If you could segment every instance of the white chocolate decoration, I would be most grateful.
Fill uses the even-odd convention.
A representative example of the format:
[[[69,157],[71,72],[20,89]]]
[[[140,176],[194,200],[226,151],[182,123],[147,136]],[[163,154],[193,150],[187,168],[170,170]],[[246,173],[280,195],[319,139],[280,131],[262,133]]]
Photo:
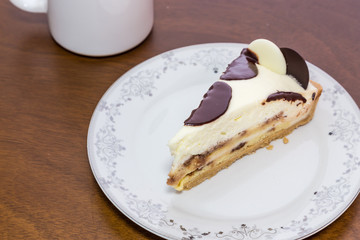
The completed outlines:
[[[250,50],[257,55],[259,64],[278,74],[286,74],[287,64],[286,66],[286,61],[283,55],[283,54],[277,45],[270,41],[265,39],[258,39],[256,40],[255,40],[249,44],[248,49]]]

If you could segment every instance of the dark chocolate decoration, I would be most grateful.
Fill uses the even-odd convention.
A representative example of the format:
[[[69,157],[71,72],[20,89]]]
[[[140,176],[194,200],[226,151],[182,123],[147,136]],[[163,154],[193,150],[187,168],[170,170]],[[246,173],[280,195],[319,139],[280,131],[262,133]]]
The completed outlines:
[[[258,70],[255,64],[256,63],[258,63],[258,59],[256,55],[248,49],[244,48],[242,51],[240,56],[231,62],[228,66],[226,70],[220,77],[220,79],[225,80],[245,80],[250,79],[257,76],[258,72]]]
[[[286,74],[291,75],[296,78],[296,79],[299,83],[306,90],[309,82],[309,71],[305,61],[297,52],[289,48],[280,48],[280,49],[284,56],[286,61],[287,71],[286,69]]]
[[[193,110],[189,118],[185,120],[184,124],[191,126],[196,126],[211,122],[211,121],[215,120],[223,114],[224,114],[227,109],[232,96],[232,90],[230,86],[224,82],[217,81],[210,87],[208,91],[204,96],[198,108]]]
[[[293,101],[300,100],[304,102],[302,103],[306,103],[307,100],[300,94],[299,93],[291,92],[286,92],[280,91],[269,95],[267,98],[266,102],[274,101],[278,100],[283,99],[287,101]]]

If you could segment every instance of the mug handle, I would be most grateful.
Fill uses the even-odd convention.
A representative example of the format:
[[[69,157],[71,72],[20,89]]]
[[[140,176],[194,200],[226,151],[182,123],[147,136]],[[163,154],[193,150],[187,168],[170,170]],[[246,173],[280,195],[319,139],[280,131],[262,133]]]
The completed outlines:
[[[46,13],[47,11],[47,0],[10,0],[11,3],[20,9],[28,12],[41,13]]]

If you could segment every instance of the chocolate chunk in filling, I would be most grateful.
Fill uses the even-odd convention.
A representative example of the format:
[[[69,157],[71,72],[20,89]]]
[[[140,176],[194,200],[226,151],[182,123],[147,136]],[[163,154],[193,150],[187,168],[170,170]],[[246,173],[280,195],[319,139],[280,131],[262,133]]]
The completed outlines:
[[[235,151],[239,150],[245,146],[246,142],[241,142],[241,143],[236,146],[236,147],[231,150],[231,153]]]

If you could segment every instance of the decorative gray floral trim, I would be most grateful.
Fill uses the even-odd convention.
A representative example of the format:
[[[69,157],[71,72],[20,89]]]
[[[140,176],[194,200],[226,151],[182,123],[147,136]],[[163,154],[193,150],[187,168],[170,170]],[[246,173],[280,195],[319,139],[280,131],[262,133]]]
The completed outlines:
[[[329,187],[323,186],[322,190],[318,192],[313,193],[317,196],[312,200],[315,202],[315,208],[310,209],[309,215],[314,216],[323,215],[321,214],[326,214],[334,210],[338,205],[344,201],[344,197],[349,193],[350,186],[345,178],[341,177],[343,178],[338,179],[335,184]]]
[[[136,213],[139,218],[144,219],[151,224],[156,225],[162,225],[166,223],[168,222],[166,221],[165,220],[167,211],[163,210],[161,204],[152,203],[151,199],[146,201],[137,198],[139,197],[129,192],[126,195],[126,200],[128,205],[130,209]]]
[[[197,228],[187,229],[181,225],[180,224],[180,229],[182,230],[184,237],[183,236],[182,240],[187,240],[200,239],[204,237],[205,236],[209,235],[212,232],[200,232]]]
[[[159,80],[161,76],[169,71],[180,71],[183,66],[202,66],[215,74],[219,74],[219,69],[223,69],[230,60],[238,55],[231,50],[208,47],[198,50],[189,57],[181,58],[173,51],[165,53],[160,56],[162,63],[158,69],[148,69],[136,72],[123,80],[120,89],[115,93],[120,97],[114,102],[100,101],[96,110],[106,116],[105,124],[96,132],[96,155],[106,169],[108,174],[98,178],[99,184],[105,189],[113,188],[118,189],[126,200],[126,204],[132,213],[150,225],[169,228],[182,234],[182,239],[224,239],[228,240],[237,239],[276,239],[283,233],[289,231],[294,232],[300,238],[317,230],[308,223],[320,216],[326,215],[336,210],[339,204],[343,203],[350,191],[350,185],[349,180],[351,175],[358,172],[360,163],[356,148],[360,140],[360,134],[359,121],[353,113],[342,109],[339,101],[346,92],[340,85],[336,84],[324,90],[321,100],[323,104],[331,104],[335,121],[331,123],[329,135],[333,140],[342,144],[346,152],[347,159],[344,163],[343,175],[330,186],[321,186],[319,190],[315,192],[312,201],[312,206],[308,213],[299,219],[294,219],[285,226],[261,228],[254,226],[249,226],[245,223],[238,226],[230,226],[229,230],[215,231],[200,230],[195,226],[189,226],[174,219],[169,219],[167,215],[168,211],[162,204],[156,203],[151,199],[143,199],[126,187],[126,182],[116,173],[116,165],[121,161],[126,150],[125,141],[116,137],[116,119],[121,116],[121,109],[129,102],[136,98],[144,99],[152,97],[156,91],[155,82]],[[310,73],[316,77],[316,71]]]
[[[221,231],[215,234],[217,238],[222,239],[230,240],[231,239],[239,240],[250,239],[258,239],[261,237],[265,237],[265,239],[272,239],[272,236],[277,233],[277,230],[275,229],[270,228],[266,229],[260,229],[255,226],[250,227],[245,224],[243,224],[239,227],[233,227],[233,229],[229,232],[225,233]]]
[[[335,141],[342,141],[344,144],[344,148],[350,151],[354,148],[354,145],[359,144],[360,140],[360,124],[356,122],[356,120],[355,116],[351,113],[347,111],[345,111],[341,109],[338,109],[334,110],[333,114],[336,118],[336,121],[332,124],[330,126],[333,130],[328,134],[332,135],[335,139]]]
[[[229,59],[233,59],[238,56],[233,54],[235,53],[234,52],[227,49],[209,49],[205,50],[202,50],[198,52],[194,53],[194,55],[189,59],[190,64],[195,65],[199,65],[203,66],[207,69],[214,72],[216,74],[218,74],[220,69],[223,70],[227,63],[229,63]]]

